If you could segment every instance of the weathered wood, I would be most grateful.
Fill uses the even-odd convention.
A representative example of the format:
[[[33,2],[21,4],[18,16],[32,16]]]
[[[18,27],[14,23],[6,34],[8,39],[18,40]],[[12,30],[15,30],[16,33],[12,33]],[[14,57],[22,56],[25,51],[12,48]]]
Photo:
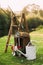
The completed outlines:
[[[5,52],[7,52],[7,50],[10,39],[12,32],[12,26],[10,26],[10,28],[7,41],[6,44]]]
[[[8,46],[10,39],[12,32],[12,23],[13,25],[12,16],[12,11],[11,13],[11,23],[8,35],[8,38],[6,43],[5,54],[7,52]]]
[[[10,39],[12,32],[12,28],[15,27],[18,29],[18,24],[17,26],[18,22],[17,24],[17,19],[15,15],[14,16],[13,18],[13,12],[11,12],[11,23],[8,35],[8,38],[6,44],[5,52],[7,52],[8,46]],[[14,20],[13,21],[13,19],[14,19]]]
[[[8,46],[12,32],[12,28],[14,27],[15,28],[15,26],[20,34],[20,36],[18,37],[14,37],[15,47],[16,45],[19,46],[20,45],[24,50],[25,48],[25,47],[28,43],[29,41],[30,43],[30,37],[28,32],[27,34],[28,30],[28,25],[26,21],[25,14],[23,12],[20,24],[20,26],[19,26],[19,22],[16,21],[18,21],[15,15],[13,18],[12,13],[11,14],[11,23],[8,35],[8,38],[6,44],[5,52],[7,52]],[[21,24],[23,24],[24,21],[25,29],[25,33],[23,32],[19,32],[21,31],[21,27],[20,29]],[[15,31],[16,31],[17,30],[15,30]],[[20,39],[20,40],[19,41],[19,39]],[[20,42],[20,43],[19,44],[19,42]]]
[[[30,32],[28,30],[28,26],[25,15],[26,14],[22,13],[21,20],[21,24],[23,25],[24,23],[25,30],[26,32]]]

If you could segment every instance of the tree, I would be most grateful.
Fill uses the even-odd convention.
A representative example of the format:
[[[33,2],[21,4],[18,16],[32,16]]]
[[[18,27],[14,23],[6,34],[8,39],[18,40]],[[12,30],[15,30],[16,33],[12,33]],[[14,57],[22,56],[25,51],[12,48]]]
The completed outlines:
[[[40,16],[43,17],[43,10],[39,10]]]
[[[11,15],[6,15],[5,10],[4,12],[1,8],[0,10],[0,36],[3,36],[7,34],[9,29],[10,23],[10,19],[11,21],[10,16]],[[8,11],[7,14],[9,14]]]

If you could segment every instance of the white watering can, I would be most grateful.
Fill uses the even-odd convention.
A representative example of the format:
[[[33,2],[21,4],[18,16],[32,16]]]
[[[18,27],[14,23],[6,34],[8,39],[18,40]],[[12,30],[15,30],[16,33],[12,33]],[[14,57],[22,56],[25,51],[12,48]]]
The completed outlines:
[[[36,59],[36,46],[32,45],[28,46],[27,44],[26,49],[26,54],[25,54],[16,47],[18,46],[15,46],[15,51],[17,51],[23,55],[28,59],[26,60],[32,60]]]

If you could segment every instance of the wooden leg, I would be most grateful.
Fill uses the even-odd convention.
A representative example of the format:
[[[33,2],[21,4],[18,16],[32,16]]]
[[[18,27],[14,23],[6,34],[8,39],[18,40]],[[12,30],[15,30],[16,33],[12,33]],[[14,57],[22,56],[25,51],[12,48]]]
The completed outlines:
[[[14,38],[14,43],[15,41],[14,45],[16,46],[18,42],[17,43],[17,38]]]
[[[7,43],[6,43],[5,54],[7,52],[8,46],[10,40],[11,34],[9,34],[8,37]]]
[[[8,35],[8,38],[6,43],[5,54],[7,52],[8,46],[10,39],[12,32],[12,27],[11,25],[10,27]],[[12,25],[12,23],[10,24]]]

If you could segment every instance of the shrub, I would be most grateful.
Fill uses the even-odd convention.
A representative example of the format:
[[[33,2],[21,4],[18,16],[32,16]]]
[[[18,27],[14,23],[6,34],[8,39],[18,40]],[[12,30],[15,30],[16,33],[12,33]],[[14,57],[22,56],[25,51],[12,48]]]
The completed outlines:
[[[42,29],[43,27],[43,25],[39,25],[36,29],[37,30]]]
[[[35,30],[38,26],[43,25],[43,20],[42,20],[38,18],[31,18],[27,20],[28,24],[28,27],[30,31],[34,29]]]
[[[10,24],[10,17],[4,13],[5,12],[0,11],[0,36],[3,36],[8,34],[8,32]]]

